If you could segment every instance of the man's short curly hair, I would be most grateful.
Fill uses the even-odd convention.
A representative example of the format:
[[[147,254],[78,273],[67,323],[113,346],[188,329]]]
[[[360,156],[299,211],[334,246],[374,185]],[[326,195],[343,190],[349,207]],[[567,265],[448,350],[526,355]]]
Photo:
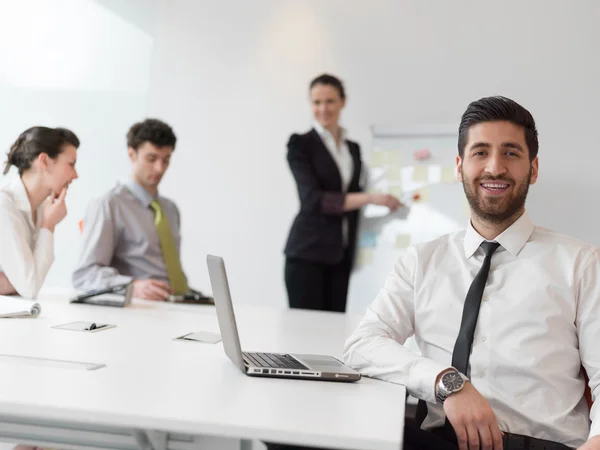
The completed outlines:
[[[127,145],[137,151],[140,146],[146,142],[149,142],[157,147],[164,147],[169,146],[175,148],[176,141],[176,137],[171,127],[167,124],[157,119],[148,119],[134,124],[127,133]]]

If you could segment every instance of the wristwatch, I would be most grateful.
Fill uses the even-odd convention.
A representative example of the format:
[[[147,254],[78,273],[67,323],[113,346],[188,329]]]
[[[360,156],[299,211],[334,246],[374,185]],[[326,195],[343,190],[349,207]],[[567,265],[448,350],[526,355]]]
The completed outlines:
[[[438,383],[437,388],[436,398],[439,403],[443,404],[447,397],[452,394],[460,391],[463,389],[465,381],[468,381],[468,378],[461,373],[455,369],[453,369],[443,374]]]

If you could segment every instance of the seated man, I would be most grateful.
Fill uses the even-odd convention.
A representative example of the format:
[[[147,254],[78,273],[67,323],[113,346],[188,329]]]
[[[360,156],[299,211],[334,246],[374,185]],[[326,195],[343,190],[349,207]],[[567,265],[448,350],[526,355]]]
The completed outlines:
[[[597,404],[589,411],[584,395],[584,367],[594,399],[600,391],[600,249],[533,224],[524,207],[528,189],[538,178],[538,137],[533,117],[526,109],[505,97],[490,97],[469,104],[459,127],[457,170],[470,206],[471,218],[466,230],[411,247],[401,256],[359,326],[344,346],[344,362],[366,375],[405,385],[409,393],[422,400],[417,411],[417,424],[405,423],[405,449],[578,449],[585,450],[600,449],[600,412]],[[414,334],[422,355],[413,353],[402,345]]]
[[[177,140],[170,126],[156,119],[148,119],[132,126],[127,135],[128,154],[132,165],[132,179],[124,184],[119,184],[102,197],[90,204],[83,222],[83,243],[78,267],[73,274],[72,280],[75,287],[87,290],[104,288],[133,281],[133,296],[153,300],[165,300],[172,294],[184,294],[189,291],[187,280],[180,263],[180,213],[174,202],[158,194],[158,186],[169,165]]]

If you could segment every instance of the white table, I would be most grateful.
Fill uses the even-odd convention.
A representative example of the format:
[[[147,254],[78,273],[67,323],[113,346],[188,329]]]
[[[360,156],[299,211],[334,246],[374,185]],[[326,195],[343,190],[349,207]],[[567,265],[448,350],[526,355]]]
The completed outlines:
[[[215,309],[210,306],[177,305],[135,300],[132,306],[125,309],[84,305],[69,305],[64,296],[41,298],[42,314],[37,319],[0,319],[0,354],[107,364],[105,368],[91,371],[0,362],[0,440],[77,449],[184,449],[215,448],[214,437],[242,440],[241,448],[250,448],[250,439],[359,450],[400,450],[403,430],[405,391],[403,386],[366,379],[351,384],[297,380],[283,380],[246,377],[226,358],[221,345],[173,341],[174,337],[196,331],[218,331]],[[321,353],[339,356],[344,341],[360,318],[332,313],[254,308],[236,308],[242,346],[246,350]],[[84,320],[117,324],[116,328],[94,333],[59,330],[50,327],[76,320]]]

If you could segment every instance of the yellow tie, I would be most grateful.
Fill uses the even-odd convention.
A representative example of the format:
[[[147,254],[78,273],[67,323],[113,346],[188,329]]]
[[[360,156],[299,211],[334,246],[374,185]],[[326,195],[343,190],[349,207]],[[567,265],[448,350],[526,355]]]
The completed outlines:
[[[155,217],[154,222],[157,230],[168,275],[171,286],[176,293],[181,294],[188,292],[188,287],[186,279],[181,266],[179,256],[176,249],[168,220],[164,213],[160,204],[157,200],[153,200],[149,206],[155,211]]]

